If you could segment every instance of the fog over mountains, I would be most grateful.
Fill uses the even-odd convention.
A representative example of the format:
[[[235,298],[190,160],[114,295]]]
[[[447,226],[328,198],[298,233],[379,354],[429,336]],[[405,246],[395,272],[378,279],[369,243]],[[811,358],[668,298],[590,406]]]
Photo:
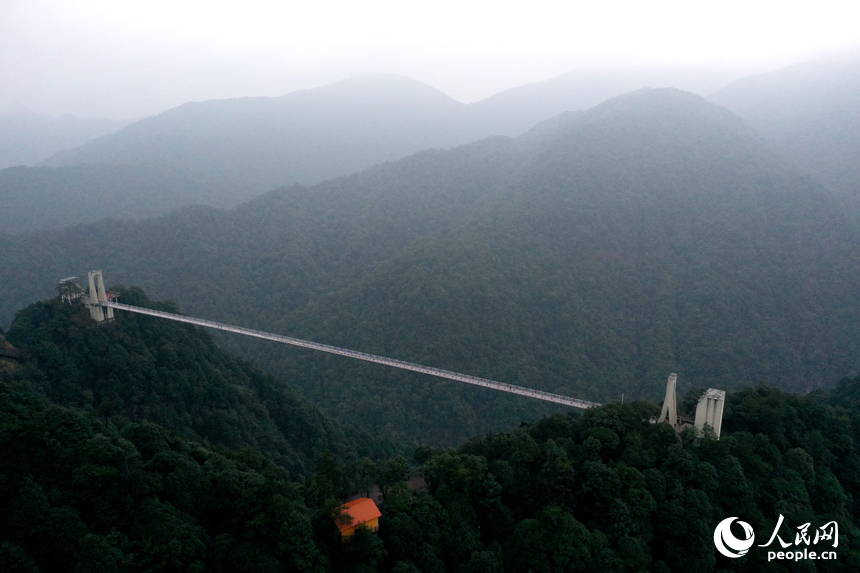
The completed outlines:
[[[19,105],[11,105],[3,106],[0,101],[0,169],[20,165],[34,165],[61,150],[79,146],[95,138],[117,131],[132,121],[113,120],[101,118],[84,118],[72,116],[49,117],[41,115]]]
[[[781,152],[802,167],[828,188],[841,195],[860,196],[860,58],[844,58],[799,64],[770,73],[743,78],[714,93],[708,99],[730,109],[748,122]]]
[[[134,123],[121,130],[51,156],[38,167],[0,170],[0,198],[6,207],[0,214],[0,231],[13,232],[57,228],[110,216],[123,219],[154,216],[191,203],[230,207],[280,185],[294,183],[313,184],[430,148],[449,148],[493,135],[517,136],[537,123],[569,110],[584,110],[612,96],[645,86],[658,87],[677,81],[703,87],[710,85],[700,78],[631,71],[627,73],[569,73],[551,80],[510,89],[475,104],[462,104],[429,86],[402,76],[382,75],[364,76],[275,98],[247,98],[190,103]],[[840,68],[829,62],[809,63],[820,80],[800,82],[812,95],[798,100],[843,96],[844,104],[826,107],[826,113],[800,111],[784,122],[766,119],[795,100],[791,90],[780,88],[784,72],[774,73],[771,92],[755,91],[755,97],[740,87],[759,80],[745,79],[714,94],[714,101],[730,108],[752,123],[776,148],[814,175],[822,184],[849,193],[858,146],[849,128],[827,145],[816,143],[814,133],[822,137],[854,122],[850,96],[853,88]],[[778,129],[772,125],[787,125],[786,121],[801,121],[805,127]],[[804,139],[792,135],[799,129],[812,134]],[[35,201],[42,206],[37,212],[28,207]]]
[[[191,314],[508,381],[596,401],[627,397],[657,398],[666,372],[678,372],[684,384],[731,388],[763,382],[806,392],[860,369],[859,244],[856,203],[844,199],[856,191],[854,65],[818,62],[736,82],[707,99],[675,89],[638,90],[581,111],[557,112],[559,107],[583,105],[612,81],[576,91],[573,76],[505,92],[468,106],[418,82],[398,76],[366,76],[277,98],[250,98],[186,104],[54,156],[44,166],[0,171],[1,229],[31,233],[0,235],[0,274],[7,286],[0,296],[0,323],[7,325],[18,308],[51,294],[57,278],[103,267],[110,281],[144,287],[156,298],[171,298]],[[402,438],[443,444],[548,411],[548,407],[460,387],[237,340],[221,341],[295,383],[338,420]],[[187,204],[231,205],[256,197],[233,208],[189,207],[153,219],[122,222],[123,218],[150,217]],[[259,194],[283,180],[306,182]],[[526,129],[543,112],[549,117]]]
[[[0,229],[15,232],[31,229],[52,228],[102,218],[104,199],[112,204],[111,215],[122,218],[151,215],[193,203],[230,207],[283,183],[312,183],[347,174],[428,148],[448,148],[490,135],[521,131],[531,126],[531,119],[515,121],[504,107],[474,107],[463,104],[422,83],[398,76],[365,76],[311,90],[299,91],[280,98],[249,98],[190,103],[136,123],[120,131],[49,158],[43,167],[0,172],[0,192],[13,207],[0,216]],[[31,192],[43,196],[49,212],[34,218],[26,206]],[[87,179],[98,181],[93,188],[83,183]]]
[[[155,298],[171,297],[189,314],[376,353],[598,401],[640,396],[658,398],[667,372],[678,372],[684,385],[734,388],[764,382],[806,392],[859,369],[860,232],[837,198],[785,159],[736,115],[693,94],[665,89],[640,91],[610,100],[583,113],[565,113],[514,139],[497,136],[446,151],[430,150],[314,186],[281,188],[229,211],[195,207],[143,222],[111,221],[49,233],[0,237],[4,291],[0,299],[3,322],[28,301],[48,295],[59,277],[103,267],[110,282],[144,286]],[[301,386],[309,397],[341,421],[421,442],[450,443],[488,427],[503,427],[547,411],[545,406],[514,398],[296,351],[232,340],[229,345]]]
[[[701,4],[670,2],[557,3],[223,3],[0,1],[0,572],[507,573],[860,572],[860,106],[860,2]],[[87,274],[96,269],[116,307],[109,319],[89,306]],[[565,396],[584,408],[536,399],[543,392]],[[38,114],[31,111],[131,118],[126,121]],[[665,395],[674,414],[658,424]]]

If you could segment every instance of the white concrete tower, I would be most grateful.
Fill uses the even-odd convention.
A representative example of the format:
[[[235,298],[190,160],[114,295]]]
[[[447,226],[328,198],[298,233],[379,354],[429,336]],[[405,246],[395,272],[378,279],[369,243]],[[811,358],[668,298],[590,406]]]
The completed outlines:
[[[716,439],[720,437],[722,420],[725,400],[725,391],[714,389],[709,389],[700,399],[697,406],[695,420],[695,427],[697,434],[701,435],[706,423],[710,426],[714,432]]]
[[[666,394],[661,414],[658,420],[658,423],[662,423],[668,419],[668,423],[674,428],[677,427],[678,419],[677,421],[676,388],[677,376],[675,373],[671,373],[668,378],[666,390]]]
[[[105,320],[111,320],[114,318],[113,309],[108,307],[102,307],[101,303],[107,301],[106,291],[105,291],[102,272],[101,270],[96,270],[88,272],[89,300],[88,307],[92,318],[98,322],[102,322]]]

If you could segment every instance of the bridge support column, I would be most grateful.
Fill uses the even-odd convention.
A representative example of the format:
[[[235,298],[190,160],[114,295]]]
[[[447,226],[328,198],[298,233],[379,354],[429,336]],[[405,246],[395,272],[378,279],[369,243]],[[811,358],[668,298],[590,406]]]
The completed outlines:
[[[705,424],[709,425],[713,431],[716,438],[720,437],[726,391],[714,389],[708,389],[706,393],[702,396],[697,406],[695,420],[695,427],[698,434],[701,435],[704,429]]]
[[[666,393],[661,414],[658,420],[658,424],[667,421],[673,428],[677,428],[678,422],[677,417],[676,394],[676,389],[677,375],[673,372],[668,378],[667,382]]]
[[[114,317],[112,308],[101,307],[101,303],[108,301],[107,300],[101,269],[88,272],[89,301],[87,304],[91,317],[98,322],[102,322],[106,320],[112,320]]]

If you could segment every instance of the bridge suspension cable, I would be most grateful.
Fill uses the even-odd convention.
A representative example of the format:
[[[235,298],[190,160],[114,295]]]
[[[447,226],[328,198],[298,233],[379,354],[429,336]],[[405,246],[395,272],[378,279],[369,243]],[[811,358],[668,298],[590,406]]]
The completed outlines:
[[[98,300],[97,304],[108,309],[115,309],[163,318],[167,319],[278,342],[352,358],[457,381],[564,405],[584,409],[600,406],[600,404],[515,385],[498,382],[482,378],[380,356],[270,333],[225,324],[146,308],[123,304],[108,300]]]

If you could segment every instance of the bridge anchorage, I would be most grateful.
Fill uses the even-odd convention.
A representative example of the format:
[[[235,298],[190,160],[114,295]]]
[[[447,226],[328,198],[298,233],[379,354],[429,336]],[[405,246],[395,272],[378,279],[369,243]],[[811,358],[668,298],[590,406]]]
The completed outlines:
[[[99,322],[113,319],[114,309],[157,317],[263,339],[351,358],[456,381],[582,409],[597,407],[601,404],[516,385],[508,384],[456,372],[440,369],[376,355],[294,338],[201,319],[119,303],[115,301],[116,294],[105,291],[101,269],[89,273],[90,295],[84,299],[93,319]]]

